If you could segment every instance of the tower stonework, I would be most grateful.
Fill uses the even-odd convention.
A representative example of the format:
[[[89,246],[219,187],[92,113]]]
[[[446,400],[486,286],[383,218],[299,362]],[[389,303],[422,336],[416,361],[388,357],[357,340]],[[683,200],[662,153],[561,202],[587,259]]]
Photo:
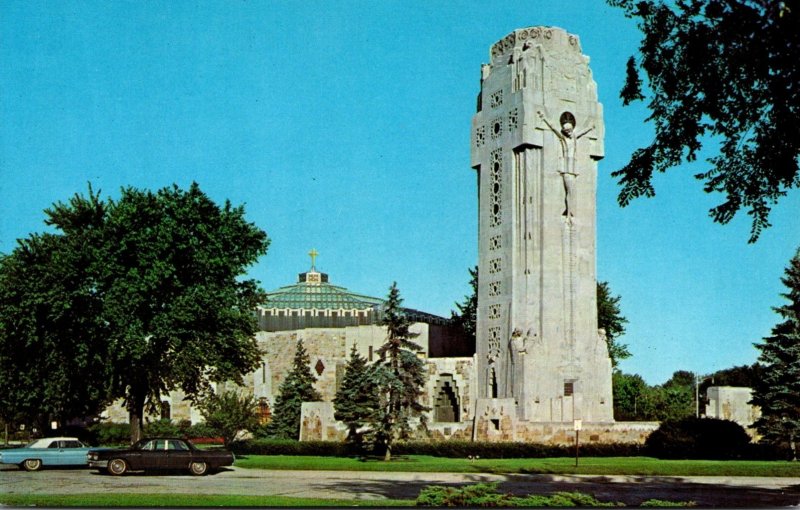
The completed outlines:
[[[503,417],[508,422],[613,422],[611,364],[604,335],[597,325],[595,236],[597,161],[603,158],[603,112],[588,63],[590,59],[582,54],[578,38],[556,27],[532,27],[514,31],[491,47],[491,62],[481,67],[481,89],[471,131],[471,161],[479,180],[479,276],[477,327],[478,398],[483,399],[486,419],[497,427]]]

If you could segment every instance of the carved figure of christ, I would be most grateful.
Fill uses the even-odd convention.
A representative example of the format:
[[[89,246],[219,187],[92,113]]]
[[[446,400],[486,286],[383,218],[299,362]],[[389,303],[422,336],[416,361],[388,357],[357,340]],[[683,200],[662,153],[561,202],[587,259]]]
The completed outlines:
[[[579,133],[575,133],[574,118],[570,113],[566,112],[562,115],[561,130],[557,130],[547,119],[541,111],[537,111],[539,116],[558,138],[562,149],[562,154],[564,163],[563,169],[559,172],[562,176],[565,192],[565,210],[563,214],[569,220],[573,215],[573,202],[575,194],[574,186],[575,180],[578,175],[576,168],[577,144],[577,140],[596,128],[594,125]]]

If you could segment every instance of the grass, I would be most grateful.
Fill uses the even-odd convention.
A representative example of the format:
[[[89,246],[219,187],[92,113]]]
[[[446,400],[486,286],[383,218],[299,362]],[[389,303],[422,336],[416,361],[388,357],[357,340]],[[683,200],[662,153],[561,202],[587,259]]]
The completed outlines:
[[[282,496],[203,495],[195,494],[148,494],[100,493],[95,494],[44,495],[26,494],[0,494],[0,504],[16,507],[30,506],[47,507],[211,507],[325,507],[355,506],[372,507],[377,505],[381,507],[394,506],[415,506],[415,500],[344,500],[288,497]]]
[[[352,458],[308,456],[286,456],[244,455],[236,458],[236,467],[255,469],[300,470],[402,471],[433,472],[563,474],[618,475],[643,476],[741,476],[764,477],[800,477],[800,463],[784,461],[742,461],[664,460],[647,457],[605,457],[581,458],[576,469],[574,458],[512,459],[480,459],[474,460],[411,455],[398,457],[387,463],[381,460],[363,460]]]

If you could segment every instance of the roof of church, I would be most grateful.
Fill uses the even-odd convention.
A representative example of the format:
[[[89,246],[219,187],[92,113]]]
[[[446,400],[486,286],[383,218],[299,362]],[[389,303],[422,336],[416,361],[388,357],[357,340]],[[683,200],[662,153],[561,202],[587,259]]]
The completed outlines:
[[[316,271],[314,262],[317,252],[313,249],[309,254],[312,258],[311,270],[299,274],[297,284],[281,287],[267,293],[267,300],[260,310],[325,311],[325,315],[336,319],[331,322],[346,324],[365,322],[352,316],[347,320],[332,312],[330,316],[327,311],[335,312],[340,310],[366,312],[367,322],[377,321],[382,316],[385,299],[356,293],[340,286],[329,284],[328,274]],[[448,324],[449,319],[413,309],[403,308],[406,315],[412,322],[423,322],[435,324]],[[303,320],[292,322],[292,330],[298,327],[307,327],[300,324]],[[285,317],[297,317],[306,315],[292,312]],[[319,322],[318,318],[312,318],[312,322]],[[279,318],[283,312],[275,312]]]
[[[282,287],[267,293],[267,302],[264,308],[322,310],[330,309],[335,310],[363,310],[383,305],[383,299],[354,293],[343,287],[330,284],[326,281],[310,282],[305,279],[314,272],[300,274],[301,280],[296,284]],[[323,276],[323,273],[316,273]]]

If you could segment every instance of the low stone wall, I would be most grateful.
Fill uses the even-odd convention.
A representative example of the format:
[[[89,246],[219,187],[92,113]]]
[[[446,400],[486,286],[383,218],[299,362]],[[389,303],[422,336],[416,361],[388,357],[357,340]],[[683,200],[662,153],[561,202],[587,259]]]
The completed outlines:
[[[581,427],[580,436],[581,443],[593,443],[608,444],[612,443],[635,444],[643,444],[649,435],[658,428],[659,422],[632,422],[590,423],[584,422]],[[556,445],[569,445],[574,444],[576,434],[572,423],[535,423],[517,422],[516,435],[514,440],[519,441]]]
[[[575,440],[575,432],[573,423],[561,422],[537,423],[518,421],[510,411],[513,399],[484,399],[483,403],[493,405],[484,407],[474,420],[450,423],[433,423],[428,425],[431,441],[466,440],[497,442],[526,442],[551,445],[573,445]],[[659,422],[618,422],[600,423],[582,422],[580,440],[582,444],[598,443],[603,444],[619,443],[628,444],[644,444],[648,436],[659,427]],[[335,420],[333,404],[329,402],[302,403],[300,441],[319,440],[344,440],[346,436],[346,428],[344,424]]]

